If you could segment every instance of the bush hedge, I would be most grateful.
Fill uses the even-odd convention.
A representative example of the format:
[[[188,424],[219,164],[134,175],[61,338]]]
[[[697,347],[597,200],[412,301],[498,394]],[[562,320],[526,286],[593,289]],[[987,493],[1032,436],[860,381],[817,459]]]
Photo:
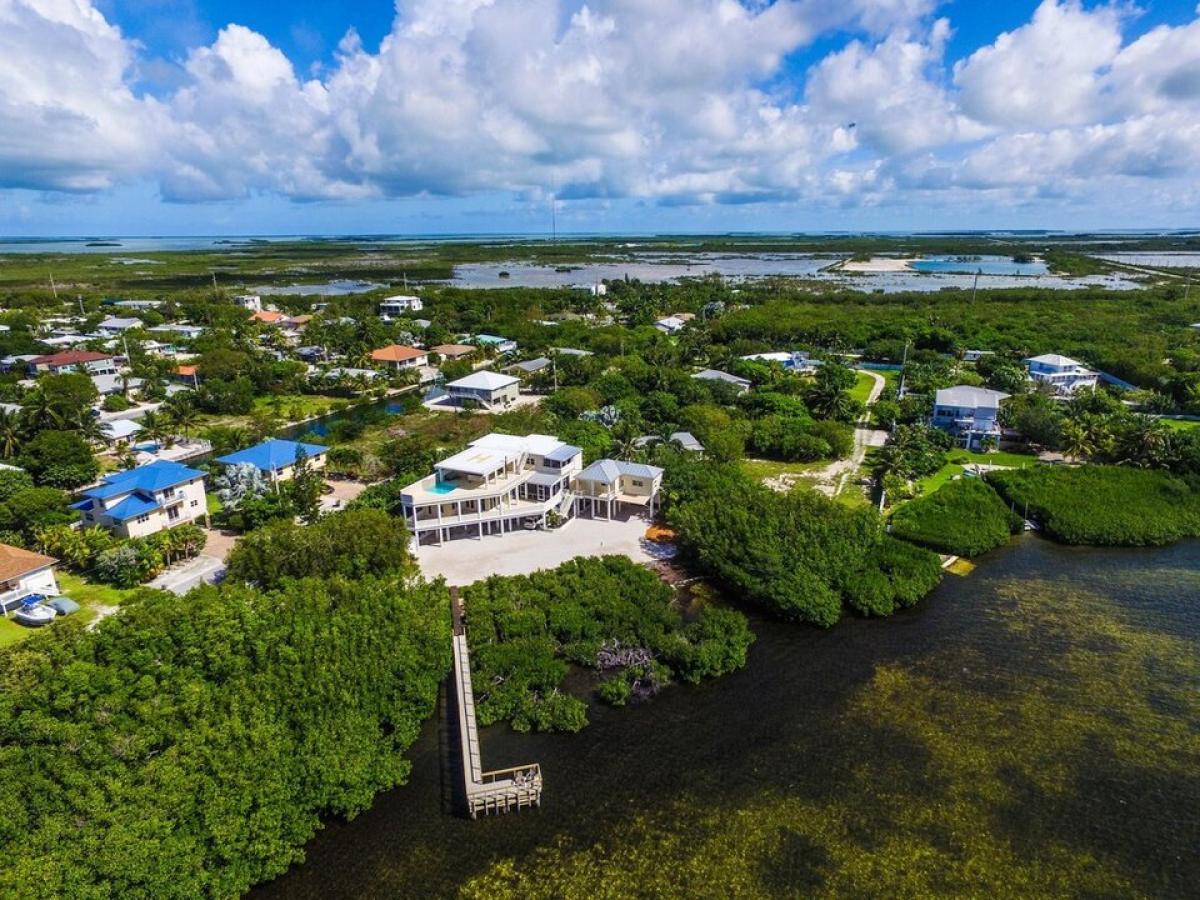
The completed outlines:
[[[673,677],[693,683],[743,667],[753,636],[741,612],[708,605],[689,623],[672,604],[673,592],[655,573],[621,556],[575,559],[551,571],[511,577],[494,576],[464,589],[467,632],[471,645],[478,718],[483,725],[507,719],[517,731],[578,731],[587,724],[585,702],[561,691],[571,663],[594,669],[607,677],[597,690],[601,698],[615,705],[650,696]]]
[[[977,556],[1003,544],[1020,529],[1023,520],[1012,515],[1007,505],[987,483],[975,478],[962,478],[946,484],[934,493],[903,505],[891,516],[892,535],[938,552],[970,557]]]
[[[1165,471],[1112,466],[1055,467],[1041,466],[1015,470],[995,470],[987,478],[1005,500],[1039,523],[1047,535],[1064,543],[1106,546],[1139,546],[1167,544],[1186,537],[1200,536],[1200,489]]]

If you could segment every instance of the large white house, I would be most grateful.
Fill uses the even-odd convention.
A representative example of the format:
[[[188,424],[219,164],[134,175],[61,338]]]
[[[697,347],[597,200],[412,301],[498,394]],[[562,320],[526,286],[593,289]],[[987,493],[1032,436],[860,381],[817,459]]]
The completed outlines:
[[[181,524],[194,521],[208,515],[204,483],[205,473],[171,461],[160,460],[148,465],[107,475],[99,485],[81,491],[81,500],[72,505],[82,513],[82,526],[87,527],[101,527],[121,537],[141,537]]]
[[[990,438],[998,441],[1002,432],[998,419],[1001,402],[1011,396],[1003,392],[972,386],[957,386],[936,391],[932,421],[934,426],[955,436],[966,449],[980,449],[984,441]]]
[[[1025,360],[1030,378],[1037,383],[1051,386],[1058,395],[1070,395],[1081,389],[1095,389],[1098,381],[1098,373],[1088,369],[1076,360],[1057,354],[1042,354]]]
[[[385,298],[380,304],[379,311],[380,316],[386,318],[402,315],[409,312],[422,311],[423,303],[419,297],[411,295],[396,295]]]
[[[520,382],[516,377],[487,370],[481,370],[446,384],[446,389],[451,399],[460,405],[468,407],[481,406],[488,410],[503,409],[513,404],[519,398]]]
[[[581,449],[548,435],[534,434],[523,437],[493,433],[474,441],[467,449],[434,465],[434,473],[404,488],[401,497],[402,512],[417,544],[426,545],[464,538],[480,538],[564,524],[579,514],[610,518],[632,508],[654,514],[663,471],[655,467],[603,459],[583,469]]]

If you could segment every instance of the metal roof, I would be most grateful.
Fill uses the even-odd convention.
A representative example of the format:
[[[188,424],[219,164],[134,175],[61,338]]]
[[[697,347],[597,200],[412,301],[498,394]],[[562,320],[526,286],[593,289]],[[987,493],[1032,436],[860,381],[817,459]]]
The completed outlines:
[[[297,454],[301,448],[309,458],[326,453],[329,448],[319,445],[275,439],[270,439],[256,446],[217,458],[217,462],[226,465],[235,465],[245,463],[251,464],[263,471],[273,472],[292,465],[296,462]]]

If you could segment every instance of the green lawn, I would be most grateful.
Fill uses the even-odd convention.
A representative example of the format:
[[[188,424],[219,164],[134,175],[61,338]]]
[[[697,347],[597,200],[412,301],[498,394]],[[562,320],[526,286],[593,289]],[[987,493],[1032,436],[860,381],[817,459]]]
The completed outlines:
[[[97,614],[97,608],[103,606],[110,607],[119,606],[133,591],[94,582],[77,575],[59,570],[56,576],[62,596],[68,597],[81,605],[81,609],[70,618],[84,622],[92,620]],[[27,628],[10,619],[0,619],[0,647],[10,645],[25,639],[42,629]],[[55,627],[51,624],[43,627]]]
[[[861,403],[866,404],[872,389],[875,383],[875,379],[870,374],[858,370],[856,383],[850,392],[852,398]]]
[[[1168,427],[1175,430],[1185,431],[1200,428],[1200,421],[1165,419],[1159,420]]]
[[[1019,468],[1037,463],[1037,458],[1033,455],[999,451],[988,453],[982,453],[958,449],[950,452],[947,457],[948,462],[936,472],[917,481],[918,496],[924,496],[933,493],[948,482],[961,475],[969,465],[978,464]]]
[[[7,646],[19,642],[28,636],[33,633],[34,629],[30,629],[20,625],[9,619],[0,619],[0,647]]]
[[[221,511],[223,507],[222,500],[214,493],[206,493],[206,508],[209,515],[215,515]]]

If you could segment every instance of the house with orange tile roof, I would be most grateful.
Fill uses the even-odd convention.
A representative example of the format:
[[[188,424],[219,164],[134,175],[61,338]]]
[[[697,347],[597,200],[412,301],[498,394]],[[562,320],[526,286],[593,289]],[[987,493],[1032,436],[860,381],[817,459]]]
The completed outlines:
[[[428,365],[428,353],[424,350],[409,346],[394,344],[374,350],[370,355],[373,362],[393,370],[401,370],[420,367]]]

